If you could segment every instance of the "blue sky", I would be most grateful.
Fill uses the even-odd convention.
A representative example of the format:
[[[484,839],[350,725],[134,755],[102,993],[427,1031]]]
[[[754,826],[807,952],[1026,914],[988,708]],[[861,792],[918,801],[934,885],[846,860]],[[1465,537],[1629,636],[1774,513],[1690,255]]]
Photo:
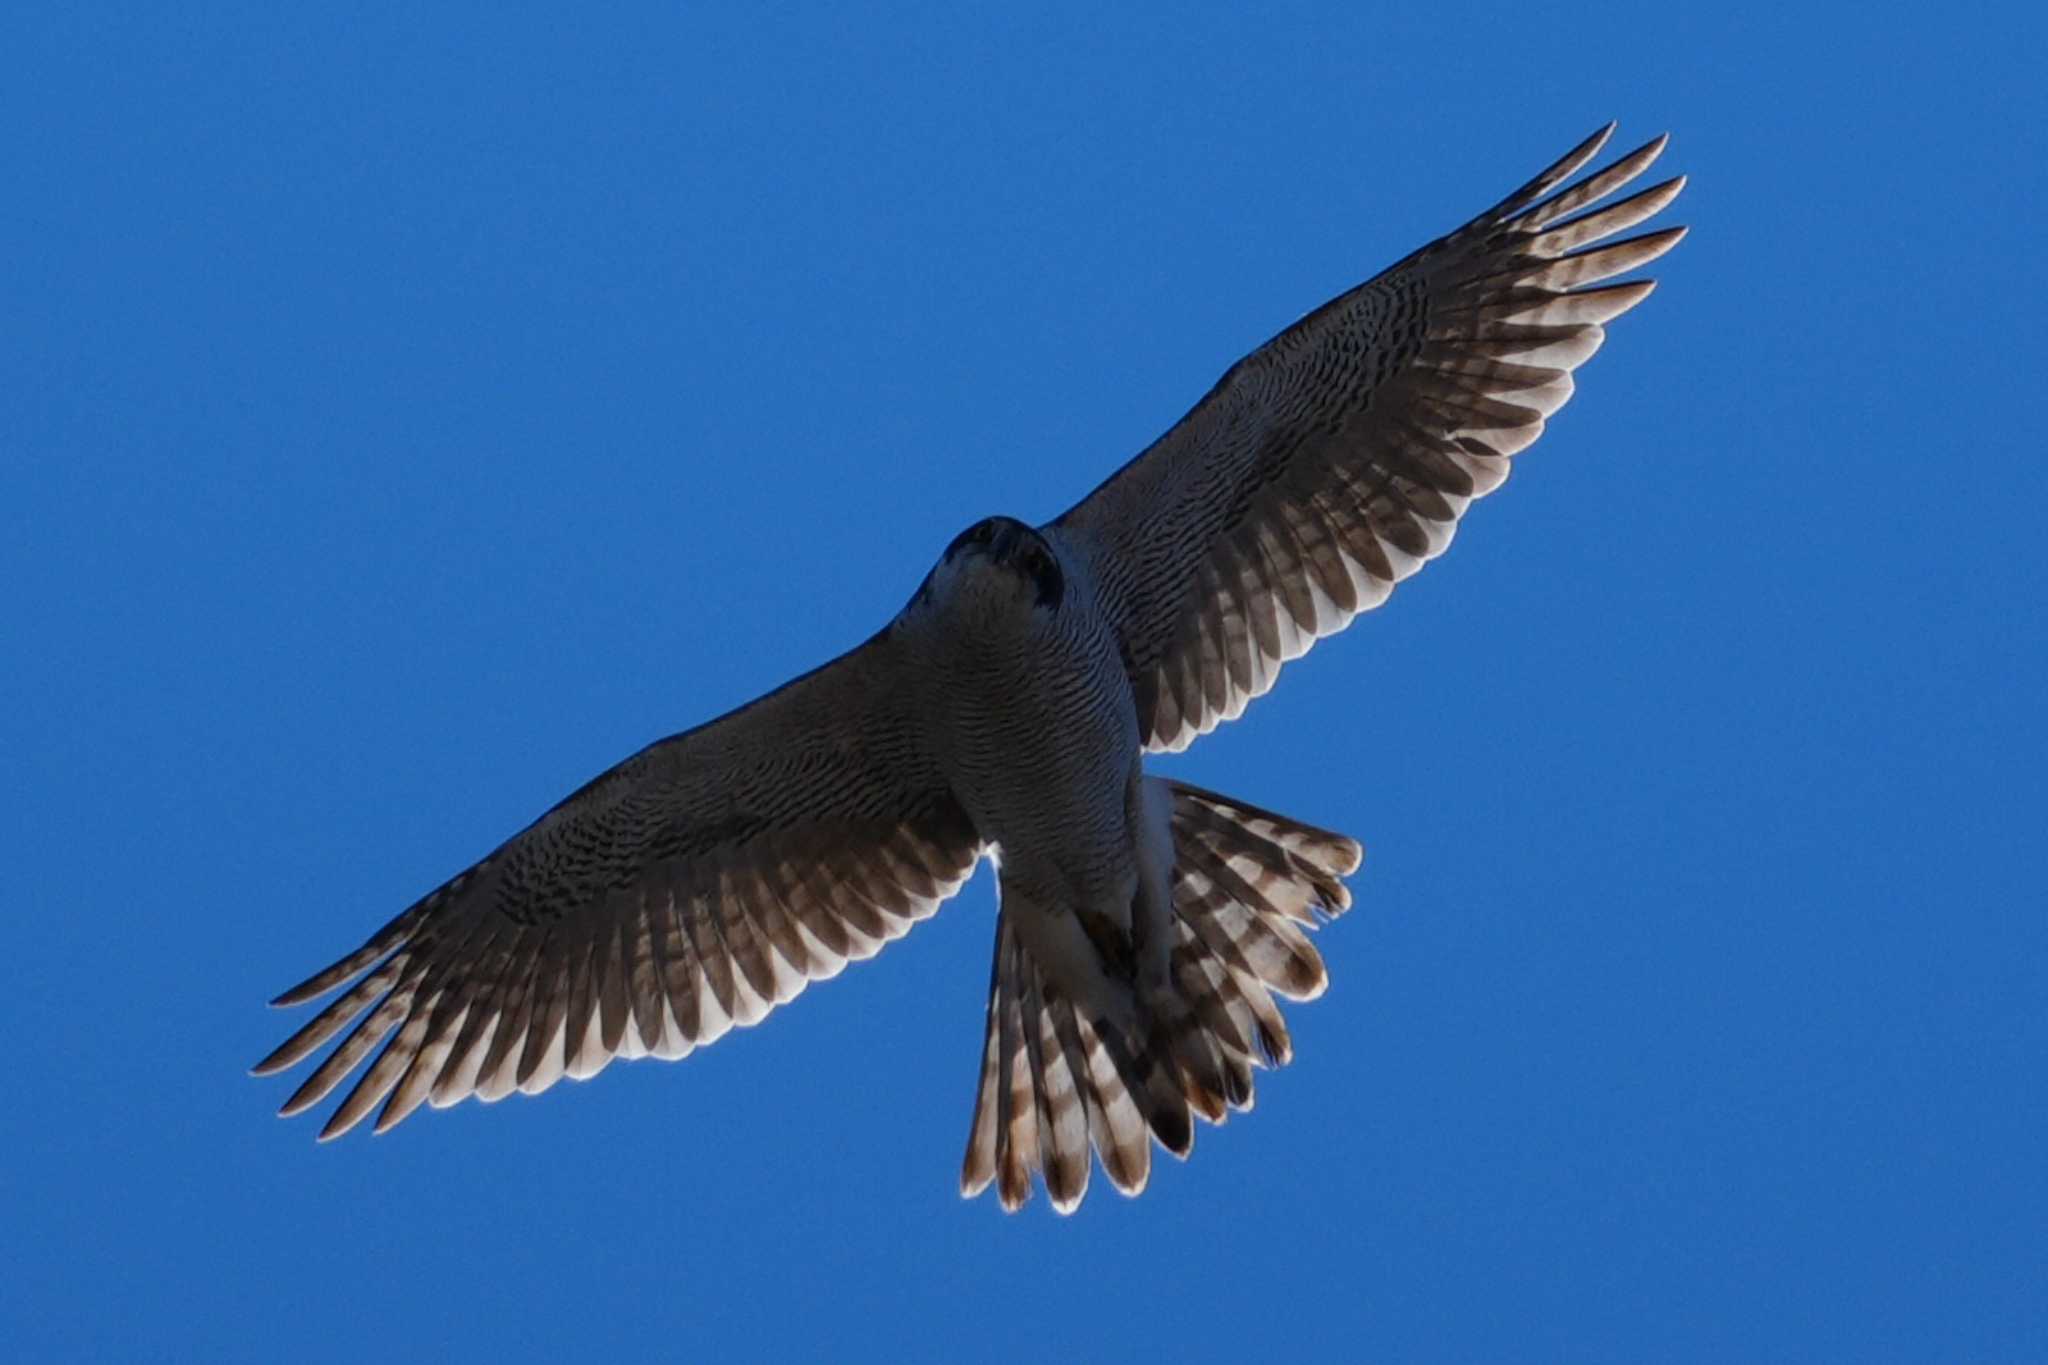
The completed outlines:
[[[1900,23],[1861,7],[1402,8],[897,10],[888,19],[837,6],[351,9],[71,5],[0,19],[0,582],[11,946],[0,1007],[14,1062],[0,1121],[0,1333],[22,1358],[636,1355],[944,1360],[1128,1355],[1621,1360],[2041,1358],[2048,1263],[2042,601],[2042,20],[2021,6]],[[1321,935],[1333,989],[1292,1016],[1299,1059],[1135,1203],[1099,1190],[1073,1220],[957,1199],[993,923],[988,879],[890,952],[703,1054],[328,1146],[269,1116],[290,1085],[242,1074],[292,1023],[262,1003],[630,749],[731,707],[862,638],[898,607],[954,532],[987,512],[1051,516],[1165,427],[1233,360],[1293,318],[1486,205],[1610,116],[1625,147],[1668,127],[1693,229],[1505,491],[1476,509],[1451,554],[1166,771],[1358,835],[1369,849],[1354,913]]]

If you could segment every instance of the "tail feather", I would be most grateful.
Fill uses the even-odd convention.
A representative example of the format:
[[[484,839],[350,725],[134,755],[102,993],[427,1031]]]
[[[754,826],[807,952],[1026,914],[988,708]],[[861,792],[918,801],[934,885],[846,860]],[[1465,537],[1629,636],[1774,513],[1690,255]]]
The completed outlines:
[[[1212,1124],[1221,1123],[1227,1115],[1229,1096],[1235,1088],[1221,1045],[1200,1018],[1195,1007],[1176,982],[1174,993],[1155,1004],[1150,1049],[1152,1056],[1172,1058],[1179,1068],[1179,1082],[1185,1102],[1193,1111]]]
[[[1075,1012],[1076,1034],[1085,1059],[1085,1081],[1093,1097],[1091,1115],[1100,1114],[1100,1132],[1091,1130],[1091,1137],[1107,1178],[1120,1193],[1134,1197],[1148,1184],[1150,1167],[1150,1132],[1136,1100],[1117,1072],[1114,1061],[1103,1040],[1103,1034],[1084,1015]]]
[[[975,1104],[960,1179],[962,1197],[978,1196],[993,1181],[997,1163],[997,1085],[1001,1062],[999,1025],[1004,987],[1004,970],[1009,935],[1006,923],[999,916],[995,956],[986,1015],[984,1044]]]
[[[1167,1151],[1184,1160],[1192,1150],[1193,1134],[1191,1111],[1182,1074],[1165,1027],[1155,1019],[1142,1043],[1134,1043],[1113,1027],[1104,1024],[1097,1033],[1113,1064],[1119,1080],[1140,1109],[1147,1130]]]
[[[1252,1069],[1256,1062],[1257,1019],[1231,981],[1226,968],[1207,949],[1184,920],[1177,923],[1178,944],[1173,955],[1175,986],[1195,1011],[1206,1037],[1221,1059],[1224,1083],[1223,1096],[1229,1108],[1249,1109],[1252,1095]]]
[[[964,1196],[975,1196],[994,1182],[1003,1208],[1014,1211],[1030,1198],[1032,1174],[1042,1172],[1054,1208],[1071,1213],[1085,1195],[1089,1177],[1088,1147],[1093,1146],[1112,1185],[1129,1196],[1141,1192],[1148,1181],[1153,1137],[1184,1155],[1191,1140],[1188,1103],[1170,1066],[1129,1048],[1113,1025],[1089,1018],[1047,982],[1016,937],[1005,915],[999,915],[995,969],[990,993],[980,1084],[959,1186]]]
[[[1305,1001],[1318,997],[1327,986],[1327,972],[1318,953],[1288,914],[1234,869],[1226,859],[1196,845],[1183,851],[1176,884],[1176,910],[1197,916],[1227,938],[1236,952],[1265,983],[1292,999]]]
[[[1192,1148],[1194,1114],[1213,1124],[1254,1106],[1254,1070],[1288,1063],[1293,1046],[1274,996],[1312,1000],[1327,986],[1327,971],[1305,934],[1351,905],[1342,879],[1358,869],[1362,850],[1352,840],[1195,787],[1168,782],[1175,853],[1172,893],[1175,920],[1169,989],[1159,998],[1138,1000],[1136,1034],[1073,1003],[1044,975],[1003,912],[999,914],[980,1081],[961,1177],[962,1195],[973,1196],[995,1183],[1002,1207],[1013,1211],[1029,1199],[1034,1174],[1041,1176],[1056,1211],[1070,1213],[1087,1193],[1091,1146],[1113,1187],[1134,1196],[1148,1184],[1153,1142],[1184,1158]]]
[[[1090,1095],[1082,1085],[1085,1063],[1072,1022],[1072,1010],[1063,1000],[1042,998],[1042,992],[1034,988],[1026,995],[1027,1041],[1040,1124],[1039,1143],[1048,1195],[1057,1210],[1070,1213],[1084,1198],[1090,1175]]]
[[[1039,1165],[1037,1145],[1038,1101],[1027,1057],[1023,1049],[1023,990],[1013,988],[1004,993],[998,1028],[1004,1072],[997,1091],[1000,1131],[998,1193],[1004,1208],[1014,1210],[1029,1199],[1032,1175]],[[1013,970],[1008,976],[1015,987],[1028,985],[1034,973]]]
[[[1350,907],[1351,898],[1341,879],[1357,872],[1362,860],[1362,847],[1354,840],[1188,784],[1168,782],[1174,799],[1172,819],[1178,849],[1193,845],[1231,861],[1273,907],[1305,927],[1317,927],[1318,916],[1335,917]]]

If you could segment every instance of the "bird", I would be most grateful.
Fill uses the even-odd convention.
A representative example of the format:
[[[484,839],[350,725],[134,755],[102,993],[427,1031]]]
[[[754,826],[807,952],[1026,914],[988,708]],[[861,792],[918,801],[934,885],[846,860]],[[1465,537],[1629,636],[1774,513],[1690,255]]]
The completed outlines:
[[[251,1070],[265,1076],[294,1067],[349,1029],[280,1109],[295,1116],[357,1076],[319,1134],[339,1137],[378,1109],[377,1133],[429,1106],[539,1092],[627,1057],[679,1058],[763,1017],[929,918],[987,860],[998,878],[993,959],[978,1077],[958,1188],[1018,1210],[1040,1184],[1061,1214],[1081,1204],[1095,1166],[1125,1196],[1147,1187],[1155,1148],[1187,1158],[1197,1118],[1214,1125],[1253,1105],[1255,1070],[1289,1063],[1293,1045],[1276,999],[1312,1001],[1329,979],[1309,933],[1348,910],[1363,848],[1352,838],[1147,770],[1146,756],[1183,750],[1271,689],[1282,667],[1371,608],[1447,547],[1472,502],[1494,491],[1574,390],[1573,373],[1654,283],[1617,279],[1671,250],[1683,226],[1621,237],[1674,202],[1683,176],[1620,196],[1661,155],[1665,135],[1574,181],[1609,142],[1610,122],[1491,208],[1304,316],[1232,366],[1180,421],[1060,516],[1039,526],[997,515],[953,539],[898,614],[861,645],[722,717],[652,744],[596,777],[272,1004],[293,1007],[341,993]]]

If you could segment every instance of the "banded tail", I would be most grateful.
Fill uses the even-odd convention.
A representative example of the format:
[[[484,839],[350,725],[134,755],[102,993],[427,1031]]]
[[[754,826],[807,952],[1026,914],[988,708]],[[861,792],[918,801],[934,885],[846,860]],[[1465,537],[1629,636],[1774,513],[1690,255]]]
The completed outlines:
[[[1167,781],[1171,795],[1173,932],[1170,991],[1141,1003],[1142,1040],[1065,999],[1042,975],[1004,915],[999,917],[980,1082],[961,1178],[962,1195],[971,1198],[995,1182],[1003,1208],[1014,1211],[1029,1199],[1034,1174],[1040,1174],[1056,1211],[1070,1213],[1087,1193],[1091,1145],[1112,1185],[1128,1197],[1143,1192],[1149,1177],[1152,1140],[1184,1159],[1192,1149],[1194,1114],[1214,1124],[1253,1105],[1253,1070],[1289,1062],[1292,1042],[1273,996],[1312,1001],[1328,986],[1325,965],[1304,932],[1350,908],[1342,878],[1358,870],[1363,852],[1355,841],[1192,786]]]

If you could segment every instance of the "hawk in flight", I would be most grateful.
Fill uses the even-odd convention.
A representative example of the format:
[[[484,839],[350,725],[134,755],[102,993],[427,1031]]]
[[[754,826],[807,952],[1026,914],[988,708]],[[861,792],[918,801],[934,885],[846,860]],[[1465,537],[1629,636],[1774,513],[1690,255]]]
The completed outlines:
[[[593,780],[274,1004],[289,1007],[347,988],[253,1070],[266,1075],[293,1066],[355,1025],[281,1108],[292,1116],[319,1102],[384,1045],[322,1128],[323,1139],[348,1131],[380,1104],[379,1133],[416,1111],[594,1076],[616,1057],[682,1058],[900,937],[961,887],[985,855],[998,868],[999,903],[980,1077],[959,1185],[1019,1208],[1038,1177],[1061,1212],[1082,1201],[1094,1155],[1117,1190],[1134,1195],[1147,1184],[1153,1143],[1186,1157],[1196,1115],[1214,1124],[1252,1104],[1254,1068],[1289,1061],[1290,1037],[1274,998],[1314,999],[1327,974],[1305,931],[1346,910],[1359,844],[1230,797],[1146,774],[1145,754],[1183,749],[1271,688],[1282,666],[1372,607],[1447,546],[1471,501],[1493,491],[1573,390],[1572,372],[1602,344],[1605,325],[1651,293],[1651,282],[1604,283],[1667,252],[1682,227],[1613,240],[1673,202],[1682,177],[1616,199],[1661,153],[1663,137],[1567,186],[1608,140],[1609,124],[1487,212],[1314,311],[1233,366],[1178,424],[1063,515],[1039,528],[994,516],[957,536],[898,615],[859,647],[730,714],[650,746]]]

